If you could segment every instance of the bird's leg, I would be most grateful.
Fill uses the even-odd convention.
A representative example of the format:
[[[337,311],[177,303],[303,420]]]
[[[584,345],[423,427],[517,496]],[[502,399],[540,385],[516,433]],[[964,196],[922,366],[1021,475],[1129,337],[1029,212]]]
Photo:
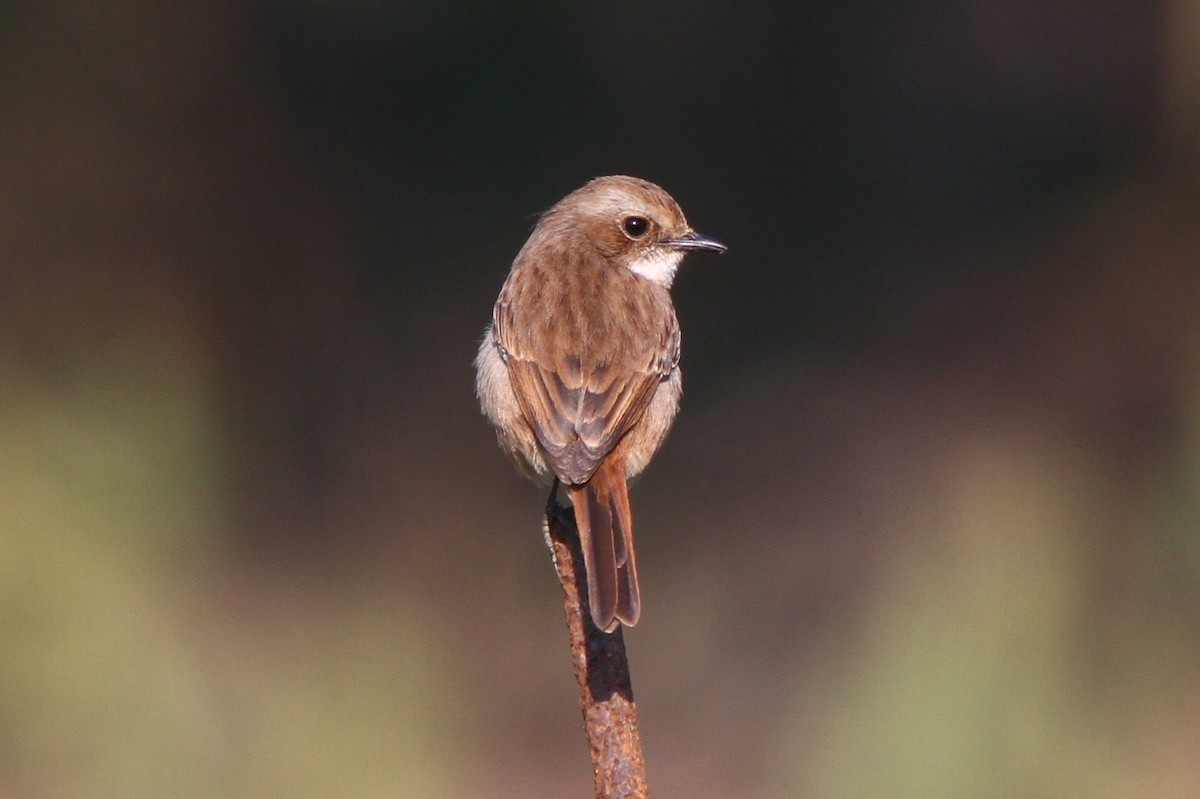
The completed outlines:
[[[556,475],[553,481],[549,496],[546,505],[546,512],[547,518],[552,518],[561,507],[557,501],[557,494],[560,482]]]

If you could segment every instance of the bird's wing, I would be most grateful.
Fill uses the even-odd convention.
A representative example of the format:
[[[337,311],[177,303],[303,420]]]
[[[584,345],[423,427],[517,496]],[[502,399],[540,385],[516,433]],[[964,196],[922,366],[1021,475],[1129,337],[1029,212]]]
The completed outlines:
[[[659,385],[678,365],[679,337],[673,313],[662,319],[660,334],[651,353],[630,353],[628,346],[610,346],[599,351],[581,352],[574,346],[560,352],[532,352],[513,334],[512,308],[502,301],[496,305],[493,334],[508,367],[512,388],[523,413],[557,474],[567,483],[580,484],[589,479],[601,461],[643,415]]]

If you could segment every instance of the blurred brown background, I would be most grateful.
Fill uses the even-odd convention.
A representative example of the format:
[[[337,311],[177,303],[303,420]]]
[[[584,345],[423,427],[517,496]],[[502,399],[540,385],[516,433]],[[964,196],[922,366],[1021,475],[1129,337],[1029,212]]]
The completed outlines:
[[[471,358],[509,263],[540,211],[592,176],[624,171],[660,182],[681,201],[695,227],[730,244],[726,257],[689,259],[675,293],[684,330],[687,397],[672,438],[634,494],[645,595],[644,623],[627,635],[653,790],[658,797],[1197,797],[1200,788],[1200,2],[1139,0],[781,4],[625,3],[570,8],[551,3],[185,2],[5,5],[0,22],[0,797],[512,797],[589,795],[590,779],[555,580],[537,527],[543,496],[506,465],[474,403]]]

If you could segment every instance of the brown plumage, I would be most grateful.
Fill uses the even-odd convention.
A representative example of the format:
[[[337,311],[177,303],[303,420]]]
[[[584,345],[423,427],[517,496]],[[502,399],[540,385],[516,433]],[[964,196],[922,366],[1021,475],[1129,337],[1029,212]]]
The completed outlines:
[[[549,485],[556,478],[568,487],[582,543],[592,617],[597,627],[610,632],[618,622],[633,626],[641,614],[627,482],[643,469],[664,439],[677,410],[681,389],[679,328],[668,291],[683,253],[696,248],[721,252],[725,247],[690,230],[678,204],[660,187],[636,178],[618,176],[594,179],[546,212],[517,256],[494,309],[493,320],[477,356],[477,393],[484,411],[495,426],[502,446],[529,477]]]

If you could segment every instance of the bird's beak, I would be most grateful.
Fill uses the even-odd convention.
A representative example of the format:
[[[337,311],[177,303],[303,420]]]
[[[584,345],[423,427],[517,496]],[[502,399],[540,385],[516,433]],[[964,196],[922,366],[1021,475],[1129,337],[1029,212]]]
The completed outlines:
[[[726,245],[694,231],[689,231],[678,238],[666,241],[666,245],[675,249],[687,251],[700,250],[722,253],[727,250]]]

